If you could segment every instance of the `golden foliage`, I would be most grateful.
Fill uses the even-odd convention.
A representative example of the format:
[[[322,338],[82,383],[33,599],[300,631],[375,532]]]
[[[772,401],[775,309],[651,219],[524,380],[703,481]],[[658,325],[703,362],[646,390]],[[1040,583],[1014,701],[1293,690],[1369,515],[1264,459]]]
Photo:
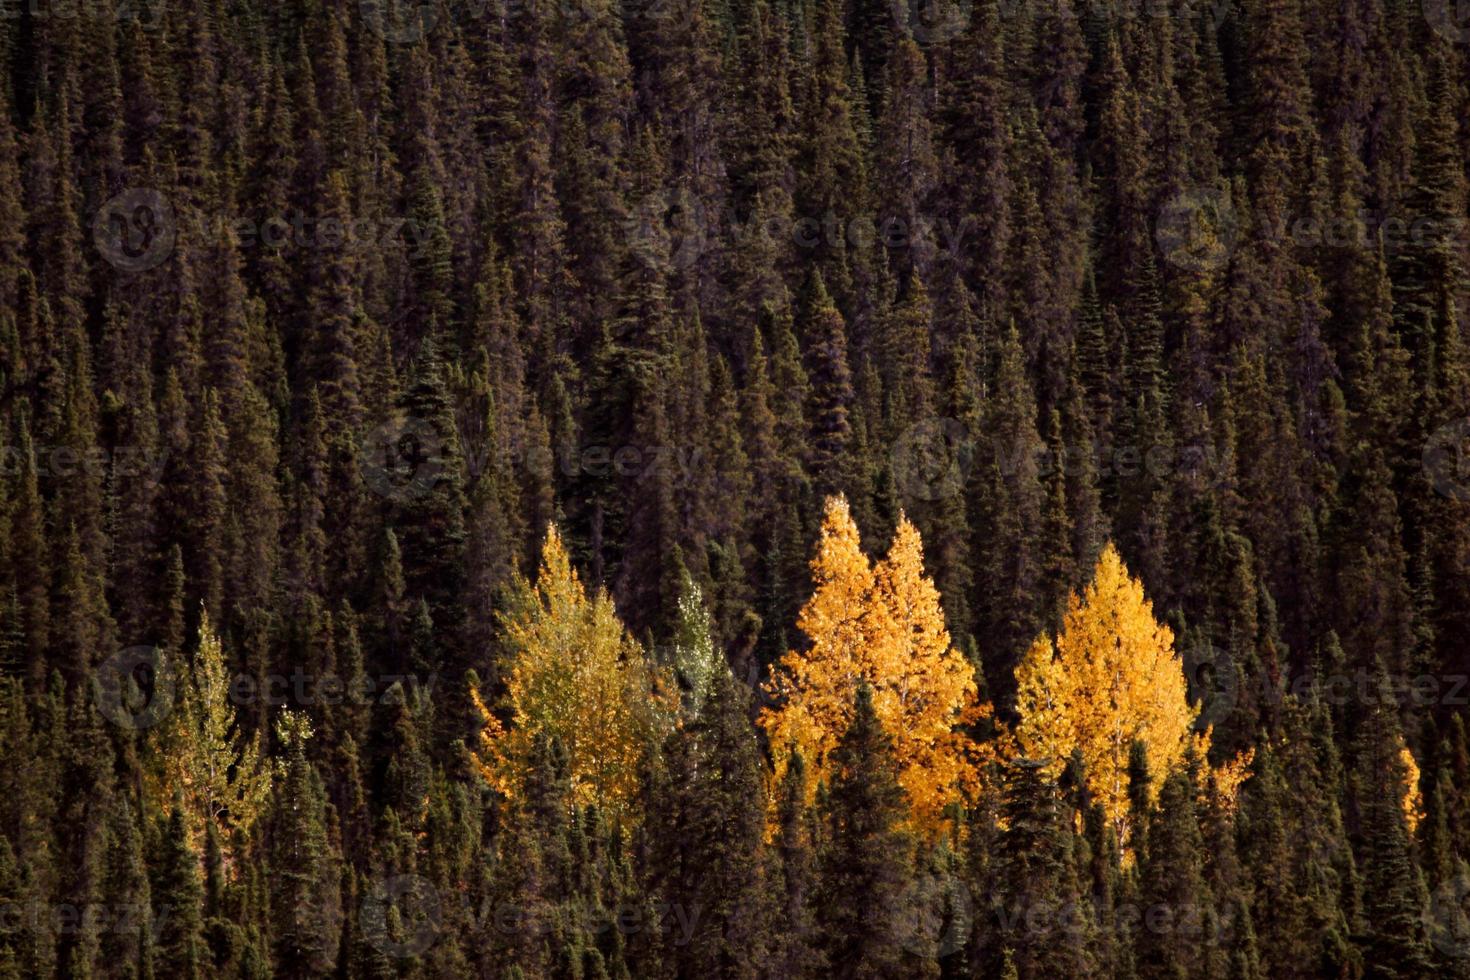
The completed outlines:
[[[931,830],[938,826],[944,807],[975,787],[974,745],[957,729],[982,717],[972,666],[951,646],[936,587],[923,572],[922,543],[917,529],[902,516],[887,556],[874,567],[861,550],[858,531],[843,497],[829,498],[817,551],[811,563],[814,591],[798,616],[798,625],[811,642],[807,650],[786,653],[767,686],[779,707],[764,710],[759,719],[769,736],[775,762],[776,785],[784,776],[793,746],[806,760],[808,800],[826,775],[829,755],[850,723],[858,681],[865,680],[871,686],[876,714],[893,740],[901,777],[918,825]]]
[[[509,656],[505,694],[498,713],[485,704],[477,690],[470,693],[485,724],[475,761],[489,784],[513,799],[525,784],[534,741],[539,734],[558,739],[567,754],[574,799],[583,804],[595,802],[613,812],[624,812],[637,797],[642,763],[672,720],[671,683],[648,659],[617,617],[611,598],[600,588],[590,599],[572,565],[555,525],[548,529],[535,586],[517,574],[507,611],[499,615]]]
[[[1409,831],[1413,835],[1424,815],[1422,793],[1420,789],[1421,771],[1410,749],[1401,743],[1399,757],[1404,777],[1402,806]]]
[[[197,844],[212,821],[224,845],[228,847],[235,831],[248,831],[262,812],[270,792],[271,772],[263,763],[261,734],[247,741],[240,731],[229,695],[230,678],[221,643],[206,614],[202,616],[198,651],[184,670],[178,672],[177,701],[168,717],[152,733],[153,764],[145,776],[145,789],[158,811],[167,813],[176,798],[182,800],[184,818],[192,840]]]
[[[1202,794],[1203,798],[1223,811],[1234,814],[1238,806],[1240,786],[1251,777],[1251,768],[1255,755],[1255,748],[1248,748],[1214,769],[1202,766],[1200,770],[1200,778],[1205,783]],[[1206,735],[1197,735],[1196,739],[1203,742]],[[1201,745],[1202,750],[1208,745]]]
[[[1128,766],[1132,743],[1139,739],[1146,745],[1154,795],[1190,747],[1197,709],[1189,706],[1182,663],[1173,650],[1173,631],[1156,621],[1141,585],[1129,573],[1111,543],[1100,556],[1092,581],[1080,596],[1072,594],[1058,637],[1039,636],[1017,668],[1019,722],[1013,734],[1017,753],[1047,762],[1052,771],[1059,772],[1075,747],[1086,764],[1087,781],[1111,821],[1123,828],[1127,821]],[[1209,744],[1203,736],[1196,744],[1202,758]]]

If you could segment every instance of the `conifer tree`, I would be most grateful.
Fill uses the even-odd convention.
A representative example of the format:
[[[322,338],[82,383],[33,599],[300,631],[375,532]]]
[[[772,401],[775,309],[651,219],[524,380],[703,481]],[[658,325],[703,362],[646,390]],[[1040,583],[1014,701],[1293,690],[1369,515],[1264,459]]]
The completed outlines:
[[[825,934],[825,951],[829,969],[839,976],[895,977],[911,975],[924,969],[903,947],[903,921],[913,913],[905,904],[915,900],[909,887],[913,871],[909,840],[903,829],[905,805],[891,738],[884,729],[876,713],[871,690],[864,684],[857,688],[851,723],[833,751],[831,792],[827,804],[831,828],[822,855],[818,902]]]
[[[340,872],[326,828],[327,808],[323,786],[306,754],[306,742],[311,736],[310,724],[303,715],[287,714],[279,724],[278,735],[289,751],[282,778],[275,788],[270,824],[272,883],[271,908],[277,919],[272,928],[275,945],[274,961],[277,975],[303,977],[330,975],[337,957],[341,925]]]
[[[156,831],[155,858],[151,863],[151,892],[153,899],[153,917],[158,923],[156,936],[158,947],[154,965],[157,975],[189,979],[209,975],[208,954],[203,935],[202,907],[203,889],[197,852],[190,846],[184,812],[176,804]]]
[[[762,843],[765,820],[756,742],[741,689],[727,668],[719,664],[707,681],[707,693],[692,716],[668,738],[663,755],[666,772],[656,792],[649,828],[655,840],[652,866],[661,898],[690,915],[699,910],[695,936],[671,949],[671,964],[680,974],[723,977],[755,977],[766,958],[768,885],[763,876]]]
[[[1084,936],[1077,927],[1080,896],[1071,859],[1072,839],[1058,786],[1037,761],[1021,758],[1006,764],[1001,815],[1005,828],[997,844],[994,873],[997,888],[989,898],[993,906],[985,910],[1001,928],[987,952],[993,961],[986,967],[1003,974],[1009,967],[1017,976],[1086,975]]]

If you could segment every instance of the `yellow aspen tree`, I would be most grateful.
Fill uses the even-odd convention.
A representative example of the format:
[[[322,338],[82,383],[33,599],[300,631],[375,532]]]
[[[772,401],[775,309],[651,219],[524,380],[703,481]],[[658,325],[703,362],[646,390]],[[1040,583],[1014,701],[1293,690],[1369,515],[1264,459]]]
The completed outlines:
[[[271,773],[263,758],[261,733],[247,740],[240,730],[230,698],[230,676],[219,637],[205,612],[199,627],[199,647],[183,676],[177,702],[165,722],[154,731],[153,756],[157,763],[147,783],[155,807],[166,813],[176,797],[182,796],[186,825],[196,845],[201,839],[208,823],[213,822],[227,848],[236,831],[248,831],[262,813],[270,792]]]
[[[507,610],[499,615],[509,656],[505,694],[496,711],[485,704],[478,691],[470,692],[485,724],[475,760],[490,785],[514,799],[525,783],[536,737],[541,734],[558,739],[566,752],[574,798],[579,804],[595,803],[615,813],[625,813],[637,798],[643,762],[673,721],[672,682],[651,663],[617,617],[611,598],[600,588],[590,599],[572,565],[556,526],[548,529],[535,586],[520,575],[514,578]]]
[[[945,805],[956,800],[957,791],[976,789],[971,740],[958,727],[973,723],[980,715],[974,669],[953,646],[945,624],[939,592],[923,569],[922,539],[916,527],[901,515],[888,555],[875,568],[874,625],[888,631],[887,637],[875,637],[870,651],[874,658],[874,695],[876,711],[892,733],[900,771],[899,779],[921,823],[935,825]]]
[[[798,616],[798,626],[811,642],[805,651],[787,651],[767,686],[778,707],[763,710],[760,722],[768,734],[775,762],[774,785],[780,785],[794,747],[806,761],[806,795],[810,802],[817,784],[828,776],[828,757],[850,723],[859,680],[869,683],[878,719],[893,740],[903,785],[920,826],[936,828],[944,807],[973,785],[975,777],[970,743],[955,729],[980,717],[973,669],[951,645],[933,581],[923,574],[922,545],[917,528],[902,518],[888,556],[875,568],[861,549],[858,532],[844,497],[829,498],[817,550],[811,563],[814,591]]]
[[[1060,771],[1075,747],[1085,762],[1089,786],[1123,838],[1128,822],[1128,762],[1133,741],[1143,741],[1154,778],[1150,789],[1156,795],[1166,776],[1177,767],[1192,743],[1203,757],[1208,741],[1192,737],[1198,709],[1189,705],[1182,663],[1173,648],[1173,631],[1156,621],[1140,582],[1129,574],[1115,548],[1110,543],[1100,555],[1092,581],[1081,595],[1071,594],[1060,632],[1054,640],[1043,635],[1030,648],[1017,669],[1019,721],[1014,731],[1015,750],[1021,755],[1044,761],[1053,773]]]
[[[874,582],[871,564],[860,548],[859,533],[843,497],[829,497],[815,555],[810,563],[814,592],[799,612],[797,624],[810,641],[807,651],[787,651],[770,679],[767,689],[780,707],[763,711],[759,720],[767,732],[774,756],[776,786],[784,777],[792,746],[798,748],[806,763],[808,803],[817,783],[825,774],[825,761],[848,724],[858,680],[863,675],[867,632],[867,606]]]

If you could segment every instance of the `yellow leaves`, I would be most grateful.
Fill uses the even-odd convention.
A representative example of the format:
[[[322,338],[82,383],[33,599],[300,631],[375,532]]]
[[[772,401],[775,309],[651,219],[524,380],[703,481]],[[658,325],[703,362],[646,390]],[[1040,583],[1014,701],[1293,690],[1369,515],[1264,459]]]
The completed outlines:
[[[1251,777],[1251,766],[1255,757],[1254,747],[1241,752],[1215,769],[1201,768],[1201,776],[1206,779],[1205,798],[1226,813],[1234,813],[1238,805],[1240,786]],[[1205,758],[1206,745],[1202,745],[1197,749],[1200,759]],[[1207,736],[1199,735],[1196,740],[1205,741]]]
[[[505,697],[499,706],[510,719],[508,728],[473,690],[472,698],[485,724],[475,761],[489,783],[513,799],[526,784],[534,739],[541,734],[559,739],[568,757],[573,797],[579,803],[595,803],[619,813],[637,798],[642,762],[671,722],[670,683],[646,658],[641,647],[624,629],[607,594],[599,589],[590,599],[578,578],[555,526],[549,527],[535,586],[517,575],[508,610],[500,616],[509,653]]]
[[[759,721],[768,733],[774,757],[776,785],[784,776],[793,745],[807,761],[807,796],[810,801],[817,782],[828,776],[828,757],[850,722],[858,682],[865,679],[872,689],[875,711],[893,741],[903,785],[920,826],[936,828],[944,807],[975,786],[974,747],[958,728],[981,717],[972,668],[950,643],[936,588],[923,571],[922,543],[917,529],[902,517],[887,556],[874,567],[860,547],[858,531],[843,497],[830,498],[812,569],[814,592],[798,616],[798,625],[811,641],[806,651],[788,651],[767,685],[780,707],[763,711]]]
[[[1116,550],[1110,545],[1102,552],[1092,580],[1081,596],[1071,595],[1061,631],[1054,641],[1043,635],[1030,649],[1017,669],[1019,722],[1013,734],[1018,753],[1047,761],[1050,771],[1059,772],[1073,749],[1079,749],[1086,766],[1088,783],[1110,819],[1121,826],[1127,818],[1128,764],[1132,743],[1140,739],[1146,746],[1156,795],[1164,774],[1177,767],[1189,747],[1197,709],[1189,706],[1181,660],[1174,652],[1172,631],[1155,620],[1140,583],[1129,574]]]
[[[229,697],[230,678],[222,647],[206,612],[201,619],[199,648],[183,673],[178,702],[164,723],[152,732],[153,761],[144,784],[158,811],[167,813],[176,797],[182,799],[186,824],[196,844],[212,821],[227,847],[235,831],[247,831],[261,814],[270,792],[271,772],[263,763],[261,735],[247,741],[241,733]]]
[[[1050,636],[1042,635],[1035,640],[1016,668],[1017,690],[1017,710],[1023,716],[1014,737],[1016,753],[1035,759],[1066,760],[1076,742],[1076,730],[1070,711],[1060,700],[1069,689],[1065,667],[1056,654],[1056,648]]]
[[[1424,815],[1422,793],[1420,789],[1421,772],[1412,753],[1399,736],[1401,744],[1399,758],[1404,778],[1402,805],[1409,832],[1413,834]]]

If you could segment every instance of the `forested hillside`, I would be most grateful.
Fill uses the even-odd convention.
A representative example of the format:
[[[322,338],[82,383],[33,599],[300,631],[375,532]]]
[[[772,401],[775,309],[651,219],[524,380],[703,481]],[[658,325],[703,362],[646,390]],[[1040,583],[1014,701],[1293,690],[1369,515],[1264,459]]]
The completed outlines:
[[[1470,978],[1470,344],[1459,326],[1470,292],[1470,20],[1453,0],[9,0],[0,24],[0,978],[1003,978]]]

